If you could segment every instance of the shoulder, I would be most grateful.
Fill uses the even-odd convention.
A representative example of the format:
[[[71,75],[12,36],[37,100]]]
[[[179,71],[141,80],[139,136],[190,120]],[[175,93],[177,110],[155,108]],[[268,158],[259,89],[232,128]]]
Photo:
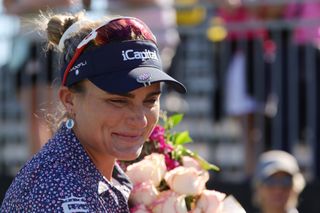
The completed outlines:
[[[31,176],[35,179],[30,179],[30,177],[26,177],[26,181],[24,185],[23,176],[17,177],[12,184],[6,194],[1,211],[8,212],[26,211],[27,212],[63,212],[64,203],[70,202],[70,198],[71,200],[80,204],[86,204],[85,200],[86,196],[86,191],[82,181],[75,175],[71,173],[61,173],[47,172],[37,175]]]
[[[97,197],[97,188],[94,177],[95,171],[81,147],[77,142],[75,137],[71,133],[67,134],[63,134],[61,130],[54,138],[45,145],[43,149],[28,162],[20,171],[9,188],[5,196],[2,206],[1,212],[88,212],[88,209],[93,210],[99,205],[99,201]],[[68,209],[72,207],[74,209]]]
[[[51,210],[55,212],[58,208],[62,211],[62,205],[69,197],[75,197],[79,199],[85,197],[83,193],[87,190],[83,190],[84,184],[80,177],[72,167],[72,163],[65,158],[61,158],[61,156],[51,156],[49,152],[45,154],[40,153],[36,156],[22,168],[7,191],[2,207],[4,212],[8,211],[9,212],[16,211],[41,212],[42,210],[46,212]]]

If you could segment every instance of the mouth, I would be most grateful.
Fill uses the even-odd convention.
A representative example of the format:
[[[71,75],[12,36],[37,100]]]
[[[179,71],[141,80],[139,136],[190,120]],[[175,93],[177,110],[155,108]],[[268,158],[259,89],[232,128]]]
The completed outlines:
[[[124,141],[130,143],[141,141],[143,139],[143,135],[142,133],[136,134],[138,133],[112,133],[113,136],[121,140],[122,141]]]

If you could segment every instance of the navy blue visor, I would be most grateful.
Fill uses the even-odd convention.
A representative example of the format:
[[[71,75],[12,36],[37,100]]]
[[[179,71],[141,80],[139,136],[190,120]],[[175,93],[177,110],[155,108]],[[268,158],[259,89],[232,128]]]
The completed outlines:
[[[93,49],[89,49],[84,52],[77,58],[68,72],[63,84],[66,86],[70,86],[75,83],[85,79],[89,80],[98,87],[103,90],[110,93],[126,93],[144,86],[148,86],[154,83],[161,82],[168,83],[172,88],[181,93],[186,93],[186,89],[183,84],[173,78],[163,71],[161,64],[161,61],[158,49],[155,44],[149,41],[133,40],[126,41],[110,43]],[[61,70],[62,78],[65,73],[67,66],[66,66]]]

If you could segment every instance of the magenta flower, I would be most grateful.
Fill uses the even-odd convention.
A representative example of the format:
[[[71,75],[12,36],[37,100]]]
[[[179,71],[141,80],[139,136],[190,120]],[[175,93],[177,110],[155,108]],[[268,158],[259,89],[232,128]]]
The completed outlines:
[[[168,172],[169,171],[181,165],[180,164],[177,160],[172,159],[169,154],[165,154],[165,161]]]
[[[149,137],[149,139],[153,141],[157,141],[164,140],[165,128],[159,125],[156,125],[151,134]]]
[[[163,153],[170,152],[174,150],[174,147],[166,142],[165,135],[165,128],[159,125],[156,125],[154,129],[149,138],[151,142],[152,141],[157,142],[158,152]]]

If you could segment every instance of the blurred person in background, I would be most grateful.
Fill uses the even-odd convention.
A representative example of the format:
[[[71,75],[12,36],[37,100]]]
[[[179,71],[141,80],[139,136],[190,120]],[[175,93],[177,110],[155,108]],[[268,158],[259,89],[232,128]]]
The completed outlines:
[[[128,200],[132,186],[128,178],[118,164],[116,160],[135,160],[140,154],[144,143],[148,138],[159,119],[160,107],[161,83],[167,83],[179,92],[185,93],[186,89],[182,84],[166,74],[162,68],[159,51],[157,47],[156,38],[145,23],[136,18],[130,17],[103,18],[93,21],[81,13],[73,15],[66,15],[60,14],[49,17],[43,21],[47,30],[49,44],[61,55],[59,63],[61,67],[60,73],[61,83],[58,93],[60,101],[64,107],[53,126],[58,126],[53,137],[43,147],[20,171],[7,191],[0,212],[109,212],[128,213]]]
[[[261,5],[253,4],[244,4],[245,2],[238,0],[233,1],[229,0],[223,1],[212,0],[216,5],[216,18],[219,18],[227,28],[227,34],[225,40],[214,45],[219,48],[218,52],[228,48],[229,55],[225,58],[218,58],[219,61],[226,61],[226,66],[224,67],[218,62],[215,70],[215,75],[217,79],[218,86],[215,91],[213,99],[214,109],[214,119],[219,122],[223,114],[224,114],[239,123],[242,129],[242,139],[244,146],[245,166],[244,170],[247,177],[251,176],[255,167],[254,163],[255,151],[261,130],[256,127],[254,117],[258,113],[263,114],[263,102],[268,94],[263,94],[264,97],[257,98],[254,93],[254,85],[256,72],[267,82],[268,78],[263,70],[256,70],[256,64],[264,64],[263,58],[263,45],[267,38],[267,30],[264,26],[254,27],[251,26],[262,21],[258,14]],[[218,53],[220,57],[222,54]],[[260,50],[258,53],[256,50]]]
[[[28,130],[27,131],[27,140],[29,144],[29,148],[31,155],[38,151],[41,147],[50,137],[51,133],[44,119],[46,115],[41,112],[43,108],[48,108],[45,104],[52,104],[54,101],[54,92],[51,85],[52,81],[56,76],[54,72],[56,65],[54,61],[55,54],[51,51],[45,52],[44,47],[44,41],[37,31],[37,27],[35,21],[39,16],[41,11],[62,12],[80,11],[81,7],[81,0],[3,0],[4,11],[7,15],[18,16],[20,20],[20,31],[18,35],[14,37],[12,53],[11,59],[5,67],[13,75],[16,80],[16,86],[18,98],[22,104],[26,114]]]
[[[255,166],[255,160],[256,150],[267,149],[271,148],[273,141],[272,135],[274,135],[274,121],[281,122],[281,127],[285,133],[282,136],[282,149],[288,149],[288,119],[287,115],[288,111],[287,94],[286,95],[288,78],[284,78],[281,86],[282,90],[275,88],[275,78],[278,79],[282,76],[289,75],[290,70],[287,70],[287,52],[290,41],[291,32],[288,27],[275,28],[267,24],[277,22],[282,23],[287,5],[285,2],[271,2],[266,0],[256,1],[227,0],[225,1],[215,1],[218,7],[216,11],[217,17],[221,18],[227,27],[227,33],[226,40],[219,44],[223,51],[230,52],[229,58],[227,59],[229,64],[225,67],[220,66],[216,71],[222,85],[218,88],[215,103],[219,103],[218,99],[225,100],[224,104],[226,115],[237,119],[241,124],[245,149],[245,172],[248,177],[252,176]],[[282,64],[280,71],[276,70],[276,66]],[[220,115],[224,113],[218,110],[215,114]],[[222,57],[221,61],[226,60]],[[281,116],[278,114],[281,110]]]
[[[259,157],[253,179],[253,203],[258,208],[260,213],[296,213],[298,212],[297,208],[300,194],[305,186],[305,180],[299,168],[298,163],[294,156],[284,151],[278,150],[272,150],[262,153]]]

